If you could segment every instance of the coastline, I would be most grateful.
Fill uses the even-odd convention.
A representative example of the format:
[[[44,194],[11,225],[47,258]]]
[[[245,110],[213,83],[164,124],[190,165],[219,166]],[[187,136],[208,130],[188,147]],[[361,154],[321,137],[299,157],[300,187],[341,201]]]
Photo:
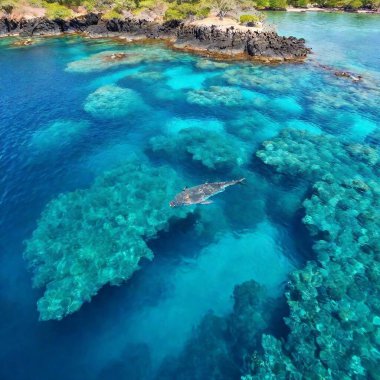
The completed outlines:
[[[306,59],[312,50],[305,45],[305,40],[301,38],[280,36],[275,31],[266,31],[255,28],[237,28],[233,25],[226,25],[222,28],[217,25],[207,25],[187,23],[176,20],[161,23],[127,18],[123,20],[116,19],[104,20],[98,14],[90,13],[70,20],[40,18],[15,20],[4,18],[0,19],[0,36],[16,36],[28,38],[47,36],[55,36],[73,34],[79,34],[92,38],[119,38],[125,41],[139,41],[150,40],[163,41],[175,49],[222,59],[245,60],[254,60],[267,63],[300,62]]]
[[[302,8],[288,7],[282,11],[287,12],[299,13],[312,12],[333,13],[339,13],[360,14],[375,14],[380,15],[380,10],[373,10],[361,9],[349,11],[347,10],[336,8],[328,8],[314,7]]]

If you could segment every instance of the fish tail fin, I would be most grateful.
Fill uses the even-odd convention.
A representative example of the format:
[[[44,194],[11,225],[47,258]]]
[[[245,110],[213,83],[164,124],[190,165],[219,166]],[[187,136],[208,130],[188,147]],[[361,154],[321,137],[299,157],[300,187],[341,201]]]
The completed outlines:
[[[236,180],[236,184],[242,185],[246,185],[246,178],[243,178]]]

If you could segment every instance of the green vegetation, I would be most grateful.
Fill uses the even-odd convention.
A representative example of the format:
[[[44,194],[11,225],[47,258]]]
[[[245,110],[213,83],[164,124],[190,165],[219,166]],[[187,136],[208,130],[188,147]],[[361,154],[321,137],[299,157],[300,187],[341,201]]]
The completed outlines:
[[[182,20],[190,17],[197,18],[203,18],[208,16],[211,9],[210,5],[207,5],[206,2],[200,1],[194,1],[186,2],[178,1],[169,3],[168,7],[165,13],[164,18],[166,20],[170,20],[177,19]]]
[[[278,2],[287,2],[287,4],[296,7],[306,7],[311,4],[313,4],[319,7],[326,8],[338,8],[350,10],[355,10],[360,8],[375,9],[380,7],[380,0],[317,0],[312,3],[307,0],[270,0],[271,3],[270,6],[273,7],[272,3],[273,1]]]
[[[269,8],[272,9],[277,10],[281,10],[286,9],[287,5],[287,0],[269,0]]]
[[[115,9],[111,9],[103,14],[102,18],[105,20],[117,19],[121,19],[123,16],[122,14],[117,12]]]
[[[260,14],[245,14],[240,16],[240,22],[241,24],[252,23],[262,22],[264,20],[264,16],[263,15],[259,13]]]
[[[346,10],[369,9],[380,9],[380,0],[317,0],[312,2],[308,0],[45,0],[0,0],[0,13],[10,14],[22,6],[27,5],[46,8],[46,17],[51,18],[59,18],[66,19],[73,16],[78,6],[82,6],[89,12],[102,13],[102,17],[106,20],[123,18],[127,11],[134,15],[167,21],[171,20],[200,19],[207,17],[211,14],[217,15],[221,18],[228,16],[238,18],[242,24],[250,22],[256,23],[262,21],[260,13],[255,13],[255,9],[262,10],[266,9],[283,10],[290,6],[304,8],[311,6],[326,8],[337,8]]]
[[[14,8],[16,4],[16,1],[14,0],[0,0],[0,10],[4,11],[6,13],[10,14]]]
[[[67,19],[71,17],[73,13],[69,8],[63,5],[61,5],[57,3],[45,3],[44,6],[46,9],[46,16],[51,19],[58,19],[56,18],[63,19]]]

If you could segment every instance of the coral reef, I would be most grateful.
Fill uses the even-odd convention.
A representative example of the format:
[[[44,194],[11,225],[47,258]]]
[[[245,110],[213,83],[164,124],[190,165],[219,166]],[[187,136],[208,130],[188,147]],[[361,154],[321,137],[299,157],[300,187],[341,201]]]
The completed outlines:
[[[241,106],[245,100],[242,93],[239,89],[230,87],[216,86],[212,86],[207,90],[197,90],[189,91],[187,96],[187,100],[189,103],[207,107],[219,105],[230,107]]]
[[[250,351],[252,344],[268,327],[273,312],[276,306],[276,301],[268,296],[264,287],[253,280],[235,286],[233,297],[234,301],[234,307],[232,312],[224,317],[217,316],[210,312],[206,314],[197,327],[179,357],[168,359],[162,366],[156,380],[169,378],[184,379],[237,379],[240,375],[240,368],[244,366],[244,355]]]
[[[182,118],[176,117],[167,122],[165,129],[166,132],[172,134],[176,134],[185,129],[192,128],[196,128],[201,129],[207,131],[211,131],[220,133],[224,133],[224,123],[220,120],[216,118]]]
[[[168,229],[171,218],[182,218],[192,211],[188,208],[173,209],[167,206],[171,196],[183,187],[183,182],[172,169],[165,167],[154,168],[132,162],[99,176],[91,188],[61,195],[47,205],[30,240],[28,240],[24,256],[34,273],[33,284],[37,287],[46,287],[45,293],[38,302],[38,308],[41,320],[60,319],[78,310],[84,302],[89,301],[105,284],[118,285],[129,278],[139,267],[139,263],[142,258],[153,259],[153,253],[145,243],[156,236],[159,231]]]
[[[171,135],[166,135],[154,137],[150,140],[150,149],[154,152],[162,154],[166,154],[177,159],[185,159],[190,155],[193,161],[199,162],[208,169],[227,169],[242,165],[247,159],[247,155],[244,149],[229,135],[212,131],[207,131],[202,128],[189,128],[181,129],[175,136]]]
[[[84,107],[85,111],[92,115],[93,117],[108,120],[106,119],[122,118],[134,112],[142,111],[146,106],[140,95],[134,90],[113,85],[107,85],[102,87],[101,87],[87,97]]]
[[[62,120],[56,120],[35,131],[31,137],[30,143],[30,147],[35,150],[45,152],[49,150],[53,151],[58,149],[65,145],[68,145],[78,138],[90,127],[90,122],[83,120],[78,121],[61,119]]]
[[[202,380],[207,379],[214,380],[226,378],[235,379],[239,377],[239,369],[233,361],[228,345],[228,326],[224,318],[223,318],[208,312],[196,328],[187,344],[179,357],[168,358],[162,365],[156,378],[156,380],[174,379],[183,380],[191,379],[196,380]]]
[[[88,57],[75,61],[69,63],[66,68],[66,71],[71,72],[85,73],[98,72],[123,65],[132,65],[140,63],[143,59],[142,55],[140,55],[133,53],[117,51],[107,51],[95,54]]]
[[[150,83],[160,80],[164,79],[164,74],[158,71],[142,71],[140,72],[139,72],[129,75],[128,79],[135,79]]]
[[[259,141],[261,142],[272,137],[276,136],[281,128],[281,124],[276,122],[275,120],[256,110],[251,110],[243,112],[239,112],[234,119],[230,120],[226,128],[228,132],[235,135],[241,139],[250,143]]]
[[[258,151],[256,154],[265,164],[271,166],[278,172],[291,177],[296,178],[300,177],[315,181],[328,174],[341,177],[355,177],[357,176],[372,177],[374,173],[380,173],[380,154],[372,147],[360,144],[353,144],[341,142],[335,138],[327,135],[317,135],[301,130],[296,130],[286,129],[281,131],[278,137],[263,143],[263,149]]]
[[[237,69],[230,69],[225,71],[223,78],[231,85],[251,88],[260,90],[261,91],[271,91],[279,93],[289,94],[294,85],[292,76],[287,76],[280,72],[276,74],[272,71],[268,72],[263,70],[259,67],[253,66],[242,66]]]
[[[262,353],[256,351],[251,358],[249,374],[244,379],[341,379],[377,379],[380,356],[380,305],[379,301],[380,293],[380,196],[379,155],[373,148],[359,144],[346,144],[328,136],[314,136],[303,131],[282,131],[279,137],[264,144],[265,150],[259,151],[258,157],[281,173],[307,178],[313,183],[311,196],[303,202],[305,213],[303,221],[314,240],[313,250],[316,256],[304,268],[292,273],[285,296],[291,312],[285,320],[290,332],[284,344],[269,335],[262,336]]]
[[[336,84],[336,78],[329,76],[321,83],[314,85],[314,89],[305,96],[309,101],[308,107],[309,111],[318,114],[326,119],[326,124],[329,124],[335,132],[338,119],[342,119],[342,126],[345,131],[350,127],[350,118],[359,112],[363,115],[364,122],[366,115],[375,114],[378,108],[378,103],[376,93],[378,86],[378,82],[376,78],[371,78],[371,85],[368,86],[348,85],[342,81]],[[335,96],[338,91],[340,96]],[[333,113],[332,110],[338,111]],[[343,118],[342,113],[345,115]]]
[[[198,69],[207,70],[211,70],[224,69],[229,67],[230,65],[228,62],[218,61],[206,59],[199,59],[196,64],[196,66]]]

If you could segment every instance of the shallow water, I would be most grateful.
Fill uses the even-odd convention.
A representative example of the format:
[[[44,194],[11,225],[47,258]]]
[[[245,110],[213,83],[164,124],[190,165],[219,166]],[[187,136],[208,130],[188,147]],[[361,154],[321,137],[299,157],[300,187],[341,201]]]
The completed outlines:
[[[265,66],[247,63],[214,62],[201,57],[170,51],[159,45],[125,45],[106,40],[88,40],[75,37],[49,38],[29,47],[13,48],[11,39],[1,40],[0,107],[0,298],[2,309],[0,316],[0,379],[153,379],[164,359],[178,355],[204,315],[212,311],[218,316],[226,316],[232,311],[234,286],[252,278],[268,289],[268,297],[281,297],[289,272],[302,267],[312,255],[310,238],[300,219],[308,181],[278,182],[253,156],[263,141],[274,137],[284,128],[306,130],[314,135],[331,134],[341,141],[378,144],[380,133],[379,93],[380,53],[377,45],[380,38],[380,17],[370,15],[273,13],[268,16],[281,33],[304,37],[316,53],[304,64]],[[147,243],[156,258],[141,262],[141,269],[119,287],[106,286],[77,312],[60,321],[39,322],[36,301],[44,292],[32,288],[31,277],[24,260],[25,240],[30,239],[45,206],[60,194],[90,188],[96,178],[123,165],[127,159],[151,166],[170,165],[188,186],[246,176],[246,186],[230,188],[216,197],[213,204],[197,206],[187,218],[160,233]],[[126,52],[131,58],[122,64],[106,63],[99,69],[97,54],[108,51]],[[364,78],[360,84],[334,76],[334,69],[350,70]],[[286,327],[268,326],[277,336],[287,336]],[[173,188],[165,201],[169,202],[182,185],[178,180],[178,188]]]

